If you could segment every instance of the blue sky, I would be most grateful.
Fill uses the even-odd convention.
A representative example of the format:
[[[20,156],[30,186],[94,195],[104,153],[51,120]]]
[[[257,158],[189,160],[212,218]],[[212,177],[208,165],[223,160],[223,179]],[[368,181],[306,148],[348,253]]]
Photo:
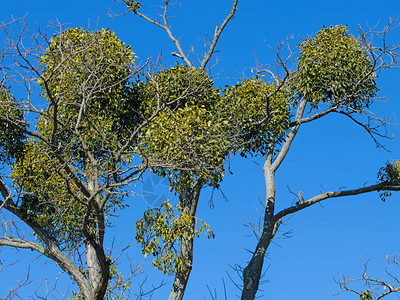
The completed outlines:
[[[269,282],[262,285],[262,299],[285,299],[308,300],[333,299],[344,300],[357,298],[349,294],[331,296],[339,290],[333,279],[339,274],[361,275],[363,259],[371,259],[371,272],[381,276],[386,254],[400,254],[400,194],[395,194],[383,204],[376,193],[366,195],[332,200],[300,212],[285,223],[281,230],[294,230],[290,238],[277,240],[270,248],[265,265],[270,265],[265,277]],[[287,0],[280,4],[276,1],[239,1],[239,9],[236,16],[227,27],[218,45],[218,62],[212,71],[216,78],[216,85],[233,84],[244,74],[248,75],[256,63],[269,64],[273,56],[266,43],[273,47],[289,36],[295,37],[291,42],[293,49],[302,38],[312,35],[325,25],[345,24],[356,35],[358,24],[383,26],[388,18],[400,15],[400,0],[372,1],[301,1]],[[306,198],[318,194],[323,186],[324,191],[336,190],[341,187],[355,188],[376,182],[376,173],[387,159],[399,158],[400,127],[396,126],[388,128],[389,133],[395,139],[383,141],[390,152],[377,148],[367,134],[344,118],[329,116],[302,127],[288,156],[277,175],[277,208],[285,208],[295,200],[286,187],[296,192],[303,190]],[[217,192],[213,196],[214,208],[209,208],[210,190],[205,190],[201,198],[198,216],[209,223],[217,237],[212,241],[203,237],[195,241],[195,262],[185,299],[211,299],[206,286],[218,292],[218,299],[223,299],[222,277],[226,282],[228,299],[233,299],[240,293],[229,280],[227,273],[239,283],[238,278],[229,266],[237,264],[242,265],[251,257],[243,248],[255,248],[255,239],[250,237],[251,232],[240,223],[244,220],[256,220],[260,209],[259,200],[264,198],[264,180],[261,169],[249,160],[236,157],[230,162],[233,175],[227,174],[222,186],[228,202]],[[163,31],[131,14],[113,19],[108,16],[108,11],[122,12],[124,7],[110,0],[86,1],[4,1],[1,6],[0,21],[27,15],[27,21],[30,26],[44,27],[53,19],[72,27],[97,27],[113,29],[120,39],[131,46],[142,63],[148,57],[156,57],[161,53],[166,67],[175,64],[175,57],[171,56],[174,46]],[[221,22],[231,6],[231,1],[225,0],[182,1],[175,5],[171,13],[176,16],[170,21],[176,36],[180,37],[186,52],[193,46],[196,53],[204,52],[201,38],[214,33],[215,25]],[[381,103],[374,108],[385,116],[400,113],[399,71],[391,70],[379,77],[380,96],[386,96],[391,102]],[[127,200],[131,206],[116,223],[109,236],[116,235],[116,241],[134,241],[134,223],[146,207],[144,199],[133,197]],[[14,255],[23,259],[10,271],[0,273],[0,297],[18,272],[24,272],[33,254],[22,251]],[[58,271],[52,264],[40,260],[33,263],[31,274],[36,270],[50,278]],[[167,278],[165,287],[155,294],[154,299],[166,299],[173,278]],[[164,278],[146,262],[145,267],[155,285]],[[399,27],[389,38],[392,43],[400,43]],[[138,263],[143,259],[134,249],[132,254]],[[150,6],[149,12],[154,13],[156,6]]]

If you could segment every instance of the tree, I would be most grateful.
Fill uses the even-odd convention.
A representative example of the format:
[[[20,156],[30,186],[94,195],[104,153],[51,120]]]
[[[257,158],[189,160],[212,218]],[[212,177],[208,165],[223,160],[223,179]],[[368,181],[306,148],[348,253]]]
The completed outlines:
[[[296,56],[292,52],[286,60],[278,49],[276,61],[284,75],[280,77],[268,69],[260,69],[255,78],[246,78],[222,91],[214,87],[214,83],[206,71],[223,30],[236,13],[238,1],[234,0],[227,18],[216,30],[198,66],[188,58],[168,22],[169,1],[163,1],[161,21],[143,14],[139,1],[125,1],[127,10],[164,29],[178,50],[172,54],[182,60],[184,64],[154,72],[134,65],[135,57],[130,47],[125,45],[109,30],[90,32],[78,28],[66,30],[62,29],[50,39],[40,32],[29,47],[25,41],[26,30],[13,39],[7,26],[2,27],[10,44],[3,51],[2,69],[4,73],[0,122],[6,130],[1,132],[0,143],[2,162],[11,164],[12,173],[0,182],[2,197],[0,207],[21,220],[33,232],[33,236],[23,235],[19,228],[4,227],[0,245],[34,250],[55,261],[80,286],[75,298],[96,299],[111,298],[118,288],[124,293],[129,283],[124,283],[107,248],[105,234],[110,218],[116,210],[123,209],[123,198],[146,169],[170,179],[171,189],[179,196],[180,204],[175,208],[166,202],[159,208],[147,210],[137,225],[137,240],[143,245],[143,253],[155,255],[154,265],[166,273],[176,274],[170,299],[179,299],[183,297],[193,263],[194,238],[204,231],[212,238],[212,232],[205,222],[195,216],[201,190],[206,186],[218,188],[225,171],[224,164],[229,155],[240,154],[246,157],[257,155],[265,158],[264,171],[267,192],[262,223],[259,229],[257,246],[248,265],[239,271],[243,280],[242,299],[254,299],[258,290],[266,251],[285,217],[327,199],[379,191],[383,200],[399,188],[398,161],[390,162],[379,171],[377,184],[354,189],[322,193],[307,200],[299,193],[297,203],[276,213],[275,174],[284,160],[301,125],[314,121],[333,113],[345,116],[364,129],[379,144],[380,128],[386,126],[386,121],[371,112],[378,89],[375,80],[381,70],[395,66],[398,48],[387,45],[385,38],[393,23],[382,32],[362,32],[359,39],[353,37],[345,26],[326,27],[310,38],[299,44],[300,51],[295,70],[291,71],[287,62]],[[14,80],[27,88],[28,96],[20,104],[11,94]],[[370,36],[382,34],[382,46],[373,46]],[[28,73],[12,73],[15,66],[23,68]],[[29,124],[28,111],[38,118]],[[40,94],[39,105],[29,97]]]
[[[170,176],[172,188],[181,195],[180,224],[186,225],[189,236],[180,237],[182,245],[179,264],[172,266],[177,273],[177,284],[182,285],[184,290],[175,291],[182,297],[190,271],[194,237],[197,233],[194,216],[201,188],[206,185],[217,186],[221,178],[223,161],[228,152],[224,146],[217,153],[212,147],[224,140],[223,125],[211,110],[220,99],[220,94],[202,68],[197,71],[192,67],[178,67],[154,75],[149,72],[144,75],[136,69],[134,53],[109,30],[90,32],[78,27],[66,30],[60,27],[52,39],[41,33],[32,37],[33,46],[27,49],[20,39],[27,32],[22,32],[14,40],[8,26],[1,27],[11,44],[4,52],[29,72],[18,83],[36,82],[38,86],[27,85],[28,96],[37,92],[46,103],[44,110],[28,100],[23,102],[24,109],[20,111],[17,103],[10,103],[8,95],[2,103],[7,112],[0,119],[11,131],[1,135],[4,157],[12,161],[21,144],[21,157],[11,162],[12,170],[10,176],[15,192],[2,181],[2,207],[18,218],[34,232],[33,240],[18,239],[18,231],[13,235],[6,226],[0,245],[35,250],[53,260],[76,282],[81,291],[74,296],[89,299],[112,298],[116,290],[109,290],[113,280],[115,289],[125,291],[128,284],[122,280],[104,244],[108,219],[115,211],[124,207],[123,197],[130,192],[127,187],[138,179],[148,167],[160,174]],[[158,129],[173,114],[181,123],[169,128],[175,133],[163,141],[165,132]],[[33,129],[24,123],[28,111],[38,115]],[[147,78],[146,84],[131,79],[139,74]],[[181,130],[186,125],[189,140],[182,140]],[[178,158],[180,147],[193,147]],[[199,133],[208,128],[210,133],[200,140]],[[13,74],[5,74],[2,81],[7,81]],[[171,76],[175,76],[176,85],[171,87]],[[163,148],[167,143],[172,147],[163,153]],[[190,156],[189,163],[183,163],[186,154]],[[144,241],[145,231],[137,237]],[[222,30],[215,36],[214,47]],[[20,135],[21,143],[15,136],[14,132]],[[214,50],[210,50],[206,64]],[[195,146],[192,139],[197,139]]]
[[[345,116],[364,129],[374,140],[378,146],[382,146],[376,137],[383,137],[379,130],[389,122],[369,110],[374,103],[378,89],[375,80],[381,70],[393,67],[397,64],[398,46],[387,46],[385,36],[393,27],[393,21],[381,32],[371,30],[367,32],[362,31],[359,38],[353,37],[345,26],[326,27],[319,31],[314,38],[305,39],[299,46],[300,52],[296,70],[291,71],[287,62],[295,56],[292,52],[287,59],[282,57],[280,50],[276,51],[276,63],[285,76],[281,77],[267,69],[259,70],[257,77],[249,80],[244,80],[235,87],[228,87],[225,93],[226,105],[231,105],[232,116],[230,125],[241,129],[238,146],[231,149],[244,155],[260,155],[266,158],[263,168],[266,185],[265,210],[258,234],[259,238],[251,259],[245,268],[237,269],[243,281],[242,290],[242,299],[254,299],[259,288],[265,254],[284,217],[328,199],[379,191],[383,200],[392,191],[399,190],[396,165],[397,161],[389,163],[378,172],[378,183],[360,188],[322,193],[306,200],[299,192],[297,204],[275,213],[276,198],[275,174],[284,160],[301,125],[311,122],[333,113]],[[131,11],[148,21],[164,29],[177,47],[180,57],[189,67],[194,66],[186,57],[168,25],[167,11],[169,3],[165,0],[164,5],[163,23],[140,13],[141,3],[137,1],[126,2]],[[372,44],[372,37],[381,38],[382,45],[376,46]],[[246,111],[244,117],[242,107],[249,104],[254,110]],[[270,74],[272,82],[266,79]]]
[[[133,51],[118,39],[112,31],[104,30],[90,32],[81,28],[64,29],[60,26],[47,29],[55,32],[50,40],[43,32],[30,36],[23,30],[15,40],[12,34],[13,30],[4,25],[2,29],[9,42],[8,47],[2,52],[12,60],[4,59],[2,70],[14,70],[4,63],[14,64],[27,71],[19,77],[20,73],[4,73],[0,94],[1,154],[1,162],[11,164],[11,173],[6,180],[12,179],[12,187],[8,187],[2,178],[0,182],[0,190],[3,198],[0,202],[2,212],[6,210],[11,219],[3,224],[0,245],[35,251],[54,261],[65,273],[69,274],[81,290],[75,294],[75,298],[94,299],[114,299],[114,295],[127,298],[126,290],[129,285],[120,275],[108,251],[105,242],[106,229],[114,212],[124,207],[123,198],[129,192],[128,185],[137,180],[148,166],[145,159],[137,160],[140,130],[156,116],[163,104],[158,103],[152,114],[145,116],[140,110],[140,83],[131,78],[139,73],[134,64],[135,58]],[[18,103],[5,84],[14,78],[26,86],[27,98]],[[37,117],[33,124],[28,124],[27,112]],[[20,227],[11,217],[19,219],[26,226]],[[34,95],[39,95],[39,99],[30,101]],[[27,38],[31,38],[31,45],[27,47]],[[31,233],[25,233],[27,227]]]
[[[291,106],[293,114],[282,139],[276,139],[275,135],[268,134],[265,139],[266,149],[255,149],[257,153],[264,155],[266,159],[263,167],[266,185],[266,196],[264,216],[259,231],[259,238],[251,259],[245,268],[241,270],[243,282],[242,299],[254,299],[258,290],[263,267],[264,256],[284,217],[331,198],[335,198],[366,193],[374,191],[381,191],[381,197],[385,197],[387,192],[399,190],[397,162],[389,163],[379,171],[377,184],[349,190],[342,190],[331,192],[325,192],[308,199],[303,199],[302,192],[298,196],[298,200],[293,206],[274,212],[277,199],[275,187],[275,174],[284,160],[301,125],[311,122],[332,113],[337,113],[348,117],[357,125],[365,129],[372,137],[379,134],[377,127],[385,125],[387,120],[378,118],[374,115],[369,113],[369,108],[373,103],[377,90],[375,79],[377,72],[394,64],[397,48],[384,47],[378,48],[371,45],[367,33],[362,32],[361,37],[357,39],[348,33],[348,29],[341,25],[334,27],[326,27],[322,29],[312,38],[307,39],[299,44],[300,51],[297,69],[293,72],[288,72],[283,80],[278,80],[278,84],[288,87]],[[273,102],[274,98],[266,96],[265,102]],[[310,116],[303,116],[308,106]],[[374,128],[371,121],[375,121],[379,124]],[[281,66],[287,70],[285,64]]]

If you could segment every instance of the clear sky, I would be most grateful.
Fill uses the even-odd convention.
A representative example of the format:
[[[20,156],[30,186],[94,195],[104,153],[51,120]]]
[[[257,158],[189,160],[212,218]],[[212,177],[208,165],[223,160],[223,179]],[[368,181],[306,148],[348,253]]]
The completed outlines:
[[[290,238],[277,240],[271,247],[265,265],[270,266],[264,277],[268,282],[262,285],[261,299],[285,299],[308,300],[335,299],[344,300],[357,298],[350,294],[331,296],[339,290],[333,279],[339,274],[361,275],[362,259],[371,259],[371,273],[382,275],[386,254],[400,254],[400,194],[395,194],[383,203],[376,192],[368,195],[331,200],[299,212],[282,226],[282,230],[293,231]],[[271,63],[272,54],[265,43],[273,47],[289,36],[293,36],[292,48],[303,38],[316,33],[322,26],[345,24],[356,36],[358,25],[383,26],[388,18],[400,15],[400,0],[283,1],[239,0],[239,8],[235,17],[227,27],[217,47],[221,51],[214,57],[219,59],[211,73],[217,76],[216,85],[234,84],[243,74],[250,75],[251,68],[256,66],[256,60],[262,64]],[[387,129],[393,140],[383,140],[388,150],[378,149],[366,133],[344,118],[330,116],[302,127],[288,156],[277,175],[277,208],[285,208],[295,200],[286,187],[296,192],[303,190],[306,198],[318,194],[323,186],[324,191],[336,190],[341,187],[355,188],[376,182],[376,173],[387,159],[400,158],[400,126],[392,126]],[[194,266],[185,299],[211,299],[207,287],[218,293],[218,299],[223,299],[222,278],[226,283],[228,299],[235,299],[239,292],[231,282],[227,274],[239,284],[239,279],[231,267],[236,264],[244,266],[250,255],[243,248],[254,249],[256,239],[249,237],[251,231],[242,225],[243,220],[258,220],[259,200],[265,197],[262,170],[250,160],[236,157],[230,163],[233,174],[227,174],[221,188],[229,201],[224,200],[218,191],[213,196],[214,209],[209,207],[210,191],[206,189],[201,198],[198,216],[210,224],[217,237],[211,241],[203,237],[195,241],[195,253]],[[166,66],[172,66],[177,59],[169,54],[176,49],[162,30],[130,14],[113,19],[108,16],[109,9],[118,13],[124,11],[124,6],[111,0],[31,1],[27,0],[1,2],[0,20],[8,20],[28,14],[26,20],[33,30],[36,25],[44,28],[51,19],[75,27],[96,27],[113,29],[121,40],[130,44],[142,63],[148,57],[155,57],[162,53],[162,59]],[[204,52],[201,38],[214,33],[215,25],[220,24],[231,6],[231,0],[182,0],[175,5],[171,22],[175,35],[180,37],[186,53],[193,46],[195,54]],[[380,96],[385,96],[392,101],[375,106],[382,116],[400,115],[400,72],[392,69],[379,77]],[[147,205],[142,198],[132,197],[126,201],[131,206],[116,223],[108,237],[116,236],[116,242],[134,241],[134,223]],[[18,279],[17,272],[24,272],[33,254],[22,251],[13,255],[23,258],[14,269],[7,269],[0,273],[0,298],[13,282],[8,279]],[[144,266],[152,283],[157,284],[164,278],[166,285],[155,294],[153,299],[167,299],[173,277],[163,277],[146,262]],[[40,259],[32,265],[31,276],[53,278],[58,269]],[[391,42],[400,44],[400,27],[390,37]],[[131,254],[136,262],[142,261],[135,245]],[[159,2],[142,0],[148,6]],[[160,184],[157,191],[165,192]],[[143,189],[140,183],[137,188]]]

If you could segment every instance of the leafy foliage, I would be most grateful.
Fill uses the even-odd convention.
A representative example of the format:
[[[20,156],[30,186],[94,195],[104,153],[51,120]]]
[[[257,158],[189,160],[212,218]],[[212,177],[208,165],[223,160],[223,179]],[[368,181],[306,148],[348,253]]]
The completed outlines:
[[[180,206],[174,208],[168,203],[164,203],[161,207],[146,211],[142,219],[137,222],[136,238],[143,248],[142,252],[147,255],[151,253],[156,257],[153,261],[153,265],[165,274],[185,273],[191,263],[190,259],[181,248],[198,236],[201,231],[206,230],[209,236],[213,235],[203,220],[200,228],[196,230],[194,213],[197,202],[192,192],[206,185],[218,188],[223,176],[225,160],[230,152],[230,137],[228,133],[228,123],[225,119],[227,114],[219,108],[223,100],[219,91],[215,88],[212,80],[203,69],[195,69],[184,66],[178,65],[172,68],[161,71],[148,81],[144,87],[142,109],[147,116],[151,116],[156,109],[163,109],[158,114],[142,132],[140,149],[142,156],[151,162],[151,172],[168,178],[170,183],[170,189],[179,194],[191,194],[187,202],[181,199]]]
[[[203,69],[190,68],[185,65],[177,65],[169,69],[161,70],[152,78],[147,81],[144,91],[144,98],[142,106],[143,111],[150,115],[159,107],[172,111],[178,108],[182,108],[186,105],[190,106],[194,105],[206,108],[211,109],[220,98],[220,92],[213,86],[214,82]]]
[[[170,275],[180,271],[185,272],[187,264],[192,263],[179,254],[179,250],[183,239],[192,239],[199,236],[203,230],[208,238],[214,237],[213,233],[205,222],[187,214],[181,209],[180,204],[174,207],[167,201],[162,204],[160,208],[148,209],[145,213],[143,218],[136,223],[136,238],[143,248],[142,253],[146,256],[150,254],[156,257],[151,263],[158,269],[166,274]],[[200,224],[200,227],[192,226],[197,220]]]
[[[396,160],[391,162],[387,161],[385,167],[382,167],[378,173],[378,179],[380,182],[384,182],[394,186],[399,185],[400,185],[400,160]]]
[[[43,74],[40,83],[44,90],[44,97],[50,102],[46,113],[39,122],[38,129],[42,134],[49,136],[58,125],[57,136],[63,144],[70,143],[69,147],[75,150],[74,156],[84,163],[85,159],[82,149],[82,141],[98,160],[102,156],[108,161],[107,151],[115,151],[119,142],[123,141],[124,135],[128,128],[133,128],[140,119],[138,112],[139,105],[138,86],[128,81],[131,73],[129,68],[135,59],[133,51],[118,39],[113,32],[105,29],[91,33],[80,28],[71,28],[52,38],[49,46],[41,60],[43,68]],[[57,116],[57,123],[53,122],[55,112]],[[79,140],[74,132],[79,131]]]
[[[36,131],[50,141],[32,138],[26,141],[24,158],[13,165],[12,177],[15,185],[23,191],[19,205],[26,219],[34,220],[46,229],[58,243],[70,247],[83,239],[82,226],[85,217],[88,228],[94,228],[94,217],[86,214],[94,209],[88,202],[86,197],[71,176],[72,171],[75,177],[90,189],[91,181],[95,178],[99,184],[110,181],[108,172],[113,165],[119,163],[113,155],[119,148],[130,126],[137,123],[138,96],[134,86],[128,81],[130,74],[129,66],[134,62],[133,51],[118,39],[113,32],[106,30],[91,33],[80,28],[73,28],[53,37],[41,60],[43,71],[39,84],[43,89],[43,98],[48,101],[48,105],[39,118]],[[96,196],[106,205],[95,209],[109,214],[121,206],[121,196],[102,192]],[[66,167],[70,169],[68,174]]]
[[[142,5],[139,1],[135,0],[125,0],[126,6],[127,4],[128,11],[137,11]]]
[[[5,122],[0,119],[0,163],[10,163],[14,159],[20,159],[23,154],[24,147],[23,142],[25,138],[25,134],[21,130],[14,126],[12,126]],[[11,119],[22,127],[26,127],[22,110],[18,105],[15,98],[11,95],[8,89],[3,86],[0,86],[0,116]]]
[[[147,128],[143,136],[145,141],[144,144],[143,154],[148,157],[153,161],[163,161],[166,165],[170,164],[172,168],[152,168],[153,171],[159,175],[168,177],[172,188],[177,192],[194,188],[197,182],[207,183],[211,186],[218,187],[219,182],[222,180],[223,164],[228,153],[227,146],[228,141],[224,134],[224,124],[218,122],[218,116],[207,110],[203,107],[185,105],[185,107],[172,111],[162,111]]]
[[[171,188],[176,192],[193,189],[197,183],[208,184],[216,188],[222,179],[223,164],[228,153],[228,138],[226,134],[226,122],[223,122],[221,112],[216,109],[218,103],[221,99],[220,93],[213,86],[213,82],[202,69],[191,69],[186,66],[177,66],[161,72],[154,77],[156,78],[146,84],[146,96],[143,103],[143,110],[149,114],[160,105],[165,105],[164,110],[154,118],[149,126],[144,129],[142,135],[142,155],[154,163],[162,163],[165,167],[161,168],[153,167],[152,171],[161,176],[167,176],[171,184]]]
[[[387,161],[385,166],[380,169],[377,176],[379,182],[384,183],[387,185],[392,186],[399,186],[400,184],[400,163],[399,159],[391,162]],[[391,192],[386,190],[387,191],[380,191],[380,197],[382,201],[385,201],[387,197],[391,196]]]
[[[298,69],[293,80],[293,86],[300,96],[306,98],[315,108],[321,103],[328,103],[342,104],[353,109],[360,109],[364,107],[368,107],[377,90],[374,79],[373,67],[369,57],[355,37],[351,36],[345,26],[340,25],[333,27],[325,27],[317,33],[314,38],[305,40],[298,45],[301,48]]]
[[[230,128],[230,135],[237,139],[236,144],[236,151],[240,152],[244,154],[247,152],[266,154],[271,144],[275,144],[280,142],[288,127],[291,115],[291,98],[289,92],[283,87],[278,88],[274,83],[267,82],[259,78],[254,78],[250,79],[246,79],[234,86],[228,86],[224,92],[225,96],[225,101],[221,103],[226,113]]]
[[[360,299],[363,300],[372,300],[372,296],[370,291],[368,289],[367,291],[363,291],[360,295]]]
[[[18,204],[24,218],[39,223],[53,238],[58,244],[68,248],[72,247],[83,240],[82,224],[88,211],[88,205],[79,189],[76,185],[69,177],[56,158],[49,153],[45,151],[46,147],[41,141],[36,141],[29,139],[25,144],[24,157],[13,164],[11,176],[14,184],[23,191]],[[106,215],[112,214],[117,209],[123,207],[121,195],[109,195],[107,204],[104,209]],[[87,216],[88,228],[94,228],[94,221],[91,216]]]
[[[83,238],[82,232],[80,230],[85,210],[85,206],[78,198],[82,198],[77,187],[72,182],[68,181],[65,172],[59,166],[55,158],[50,157],[44,152],[42,143],[28,140],[26,144],[26,150],[23,159],[13,165],[13,169],[12,176],[14,184],[23,189],[23,194],[20,200],[19,207],[24,217],[29,220],[33,220],[39,223],[60,244],[73,245],[79,240]]]

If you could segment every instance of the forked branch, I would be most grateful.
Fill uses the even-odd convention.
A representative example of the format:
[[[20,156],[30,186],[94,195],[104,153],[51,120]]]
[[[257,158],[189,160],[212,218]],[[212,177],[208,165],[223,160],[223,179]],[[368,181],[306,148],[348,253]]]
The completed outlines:
[[[181,46],[179,39],[175,37],[172,32],[172,28],[168,22],[168,9],[170,5],[170,0],[163,0],[164,4],[162,8],[161,21],[157,21],[156,19],[144,14],[139,10],[142,5],[139,1],[127,0],[123,0],[127,6],[129,11],[131,11],[148,22],[153,24],[165,30],[171,40],[175,45],[179,53],[174,52],[171,54],[182,59],[190,68],[194,68],[193,64],[188,58]],[[211,42],[208,49],[204,55],[199,68],[205,68],[214,53],[217,43],[220,38],[223,31],[229,22],[234,16],[237,10],[238,0],[234,0],[231,9],[229,13],[220,26],[216,25],[215,33]]]
[[[385,272],[386,278],[372,277],[368,274],[368,266],[369,260],[364,263],[364,268],[361,277],[355,278],[349,278],[349,276],[342,276],[334,281],[339,285],[341,291],[335,294],[337,295],[346,292],[350,292],[358,295],[360,299],[379,300],[391,294],[400,294],[400,277],[399,270],[400,264],[398,256],[394,255],[391,257],[387,258],[387,264],[385,268]],[[358,286],[362,284],[362,289]]]

